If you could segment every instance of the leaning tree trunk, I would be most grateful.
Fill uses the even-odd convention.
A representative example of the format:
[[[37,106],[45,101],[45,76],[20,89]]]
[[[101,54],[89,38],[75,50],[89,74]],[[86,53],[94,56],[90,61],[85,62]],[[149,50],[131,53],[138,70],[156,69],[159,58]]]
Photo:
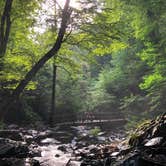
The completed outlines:
[[[66,32],[67,24],[69,20],[71,13],[71,9],[69,7],[70,0],[66,0],[66,1],[62,14],[62,19],[61,24],[57,38],[55,43],[51,49],[38,61],[26,75],[25,77],[19,84],[13,92],[11,96],[11,98],[8,103],[8,105],[4,104],[6,105],[1,106],[0,119],[1,120],[5,114],[11,107],[14,102],[18,99],[20,95],[23,91],[24,89],[27,85],[29,83],[39,70],[39,69],[43,67],[43,66],[49,59],[55,55],[55,59],[57,56],[57,54],[62,44],[65,33]]]
[[[54,45],[42,58],[38,61],[26,75],[25,77],[20,83],[14,91],[12,96],[17,99],[22,92],[26,86],[36,74],[39,70],[39,69],[43,67],[43,66],[49,59],[55,55],[56,57],[58,52],[62,44],[64,36],[66,31],[67,25],[68,19],[69,21],[70,14],[71,12],[69,10],[69,1],[71,0],[66,0],[66,3],[63,11],[62,18],[61,26],[59,31],[58,36]]]

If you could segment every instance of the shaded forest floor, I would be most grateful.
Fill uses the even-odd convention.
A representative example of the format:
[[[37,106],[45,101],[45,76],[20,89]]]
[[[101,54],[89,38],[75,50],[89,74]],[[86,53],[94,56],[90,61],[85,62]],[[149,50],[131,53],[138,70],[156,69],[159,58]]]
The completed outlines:
[[[166,116],[164,115],[143,125],[138,129],[132,133],[130,137],[126,138],[126,134],[124,131],[123,126],[119,127],[118,126],[111,128],[111,126],[105,130],[100,127],[94,126],[89,127],[85,126],[71,126],[50,128],[43,125],[37,128],[32,129],[27,127],[22,128],[16,125],[10,125],[0,131],[0,166],[112,166],[110,165],[119,166],[154,166],[166,166]]]

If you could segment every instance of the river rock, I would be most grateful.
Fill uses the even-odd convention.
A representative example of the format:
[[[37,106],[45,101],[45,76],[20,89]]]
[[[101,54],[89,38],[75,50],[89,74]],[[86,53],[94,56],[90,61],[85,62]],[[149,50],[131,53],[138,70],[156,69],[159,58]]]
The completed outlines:
[[[160,145],[163,139],[163,137],[155,137],[157,138],[153,138],[148,141],[148,142],[144,145],[148,147],[149,146],[156,146]]]
[[[17,157],[22,158],[28,156],[29,151],[28,147],[25,142],[21,142],[15,141],[8,139],[2,139],[1,137],[0,144],[0,158],[9,157]]]
[[[19,130],[0,130],[0,137],[4,138],[8,138],[16,141],[23,141],[23,139],[22,132],[21,134]]]
[[[59,144],[61,143],[53,138],[46,138],[40,141],[42,142],[40,143],[45,144]]]
[[[57,149],[62,151],[63,152],[67,152],[67,146],[63,145],[62,145],[57,148]]]

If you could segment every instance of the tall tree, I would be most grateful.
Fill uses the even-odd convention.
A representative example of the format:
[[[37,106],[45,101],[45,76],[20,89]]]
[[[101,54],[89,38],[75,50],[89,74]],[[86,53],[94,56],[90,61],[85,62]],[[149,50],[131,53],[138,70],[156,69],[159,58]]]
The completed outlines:
[[[62,17],[61,25],[60,27],[56,41],[52,48],[40,59],[39,60],[26,75],[25,77],[19,84],[14,91],[12,95],[13,98],[18,98],[19,96],[22,92],[31,79],[33,78],[38,71],[49,59],[55,55],[57,55],[57,53],[59,50],[63,42],[63,38],[64,38],[68,22],[72,11],[70,7],[69,6],[70,0],[66,0],[66,3],[63,10]]]
[[[54,57],[53,68],[53,72],[52,87],[52,93],[51,104],[51,108],[49,118],[49,123],[52,127],[54,121],[54,117],[56,108],[56,86],[57,72],[57,67],[55,63],[55,59]]]
[[[52,93],[51,102],[51,106],[49,118],[49,122],[50,126],[53,126],[54,118],[56,107],[56,86],[57,72],[56,59],[55,54],[53,58],[53,63],[52,68],[53,66],[52,82]],[[57,27],[56,12],[57,12],[56,3],[57,3],[56,0],[54,1],[55,9],[55,21],[54,21],[55,23],[52,28],[53,30],[57,31]]]
[[[42,56],[39,60],[26,75],[24,79],[21,81],[13,92],[11,98],[10,103],[11,101],[10,106],[9,106],[5,109],[3,104],[1,111],[2,109],[0,117],[2,119],[5,113],[4,109],[5,110],[9,111],[8,110],[12,103],[17,100],[19,96],[22,92],[26,86],[31,80],[39,70],[49,59],[55,55],[56,56],[61,46],[62,45],[66,30],[68,22],[69,22],[70,17],[72,10],[69,6],[70,2],[70,0],[66,0],[66,2],[63,9],[62,14],[62,18],[60,27],[57,38],[52,48],[43,56]],[[6,108],[6,105],[5,106]]]

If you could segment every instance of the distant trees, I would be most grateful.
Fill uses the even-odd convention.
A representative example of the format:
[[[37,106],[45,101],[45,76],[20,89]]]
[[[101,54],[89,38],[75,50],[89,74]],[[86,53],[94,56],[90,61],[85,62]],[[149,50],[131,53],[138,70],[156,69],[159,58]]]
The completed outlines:
[[[163,19],[166,13],[164,9],[166,7],[166,3],[162,0],[157,2],[152,0],[146,2],[141,0],[127,1],[112,0],[110,1],[105,1],[106,8],[95,17],[94,25],[89,25],[85,28],[88,28],[90,42],[89,45],[91,49],[90,54],[98,56],[103,56],[103,59],[109,55],[112,57],[107,63],[103,61],[104,64],[103,69],[97,67],[99,65],[92,65],[95,73],[99,73],[92,85],[90,89],[91,99],[89,104],[93,106],[92,108],[98,109],[96,107],[103,105],[103,109],[106,104],[110,106],[110,110],[122,110],[129,120],[138,122],[141,119],[156,115],[164,111],[165,107],[164,95],[165,89],[165,75],[163,71],[165,64],[164,50],[166,33],[162,30],[165,26],[165,22]],[[104,29],[100,29],[101,26]]]

